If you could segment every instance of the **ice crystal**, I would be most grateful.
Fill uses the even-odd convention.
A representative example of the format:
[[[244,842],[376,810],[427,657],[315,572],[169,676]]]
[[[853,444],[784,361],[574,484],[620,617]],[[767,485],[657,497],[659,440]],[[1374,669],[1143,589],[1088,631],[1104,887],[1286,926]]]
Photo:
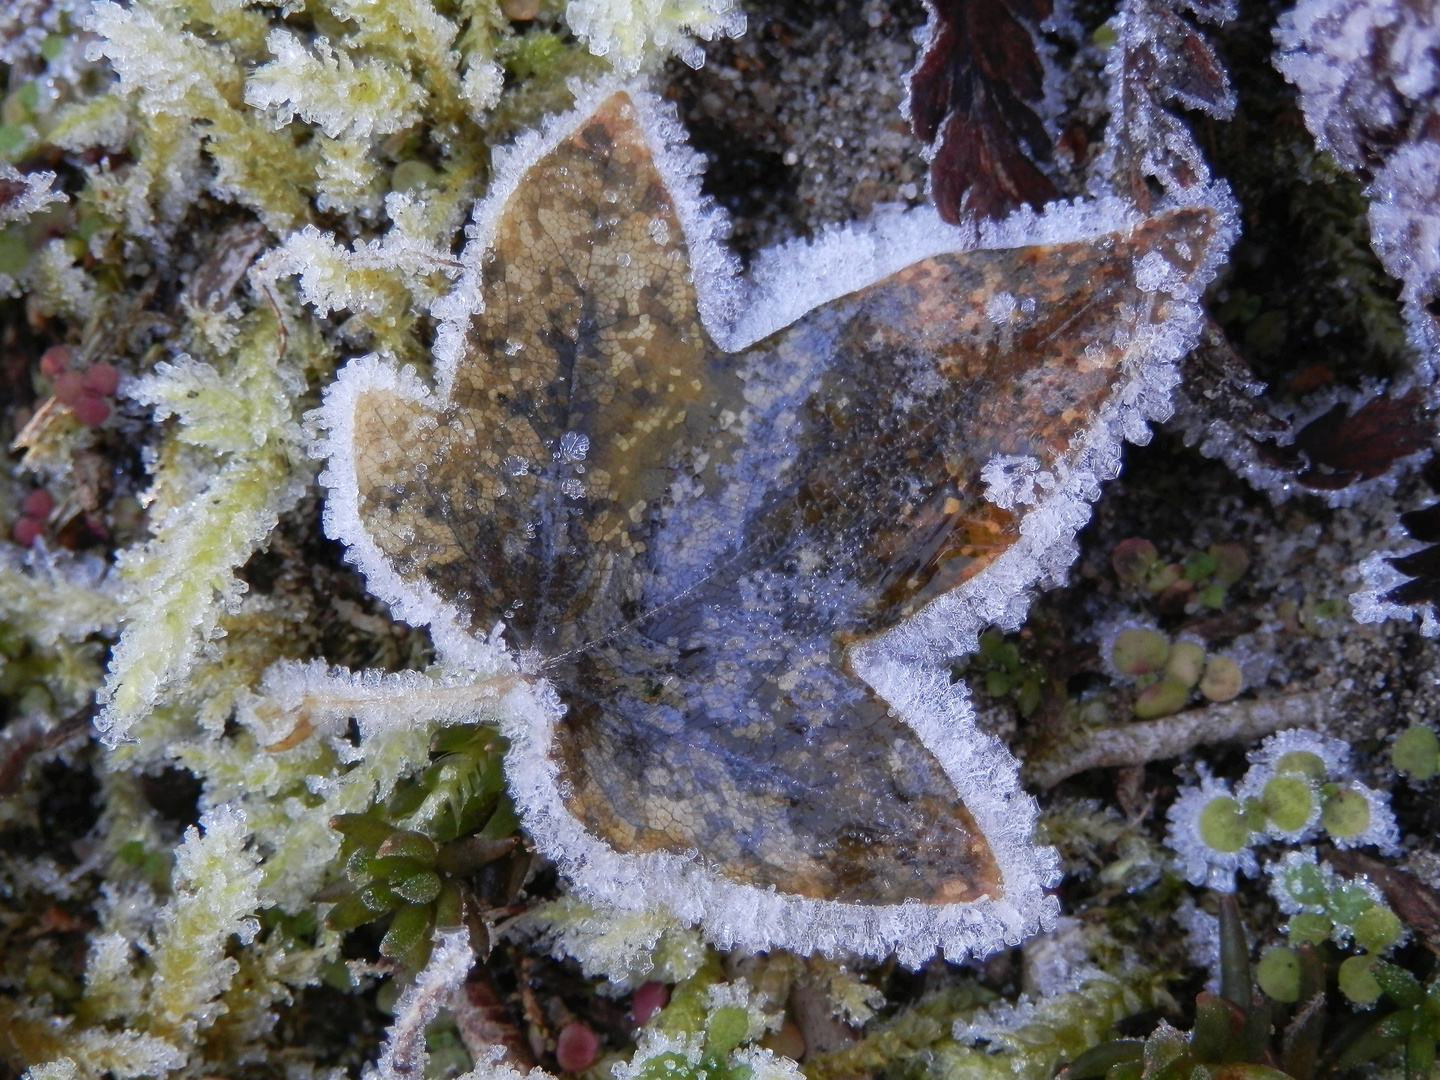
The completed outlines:
[[[1440,143],[1436,134],[1435,93],[1440,84],[1440,22],[1431,6],[1402,0],[1303,0],[1279,22],[1275,35],[1279,48],[1274,63],[1298,89],[1306,123],[1320,147],[1330,151],[1341,163],[1368,181],[1370,239],[1386,270],[1400,281],[1410,344],[1414,352],[1412,380],[1426,387],[1433,406],[1435,377],[1440,368],[1440,324],[1431,308],[1440,288]],[[1405,581],[1387,562],[1402,553],[1391,551],[1370,558],[1360,569],[1367,588],[1353,596],[1356,618],[1364,622],[1421,616],[1424,632],[1434,634],[1437,623],[1431,603],[1398,604],[1390,593]]]
[[[1233,793],[1228,785],[1204,772],[1199,786],[1184,789],[1167,812],[1169,845],[1177,852],[1184,877],[1194,885],[1205,885],[1218,891],[1234,892],[1236,872],[1253,877],[1258,873],[1259,863],[1247,840],[1233,850],[1220,850],[1208,842],[1202,834],[1202,816],[1215,800],[1233,799]]]
[[[1208,40],[1181,14],[1185,11],[1206,22],[1225,22],[1234,17],[1234,5],[1228,0],[1123,0],[1111,24],[1115,35],[1106,63],[1111,121],[1095,170],[1096,186],[1105,189],[1119,183],[1141,199],[1146,177],[1154,177],[1168,191],[1206,182],[1210,173],[1200,149],[1170,105],[1176,104],[1224,119],[1232,114],[1236,101],[1226,73]]]
[[[0,223],[23,221],[30,216],[41,212],[54,203],[67,201],[68,197],[64,192],[53,190],[55,173],[49,171],[22,174],[7,162],[0,161]]]
[[[704,59],[703,48],[691,38],[691,34],[709,42],[718,35],[737,36],[745,32],[745,15],[732,0],[570,0],[566,6],[566,19],[571,28],[596,56],[606,57],[621,74],[634,75],[649,58],[674,53],[692,67],[700,67]]]
[[[274,110],[276,127],[282,127],[295,115],[315,125],[330,139],[390,134],[417,122],[422,91],[405,73],[377,59],[362,60],[358,66],[348,53],[338,52],[323,38],[317,39],[312,53],[291,31],[274,30],[267,39],[267,47],[276,59],[253,72],[246,81],[245,101],[254,107]]]
[[[429,1055],[426,1043],[426,1029],[450,996],[459,990],[475,958],[468,941],[468,931],[463,928],[437,929],[435,946],[429,961],[413,983],[405,990],[396,1006],[396,1018],[387,1031],[385,1043],[375,1067],[363,1074],[376,1080],[398,1080],[424,1074]]]
[[[125,585],[126,627],[112,655],[109,678],[99,696],[106,706],[97,724],[111,745],[126,739],[133,724],[151,710],[161,692],[187,676],[203,643],[215,635],[223,612],[235,609],[246,587],[233,573],[271,532],[280,514],[294,504],[303,490],[304,475],[294,469],[303,456],[293,402],[304,383],[296,371],[278,362],[279,329],[274,320],[259,315],[252,320],[223,379],[216,369],[185,357],[133,386],[135,398],[181,418],[184,440],[224,462],[192,492],[157,492],[155,537],[142,549],[124,552],[119,564]]]
[[[558,957],[574,957],[587,975],[604,977],[613,987],[632,989],[650,979],[673,984],[692,977],[704,961],[705,948],[700,936],[665,911],[630,911],[601,904],[587,905],[570,896],[532,910],[512,927],[515,934],[538,933],[541,944]]]

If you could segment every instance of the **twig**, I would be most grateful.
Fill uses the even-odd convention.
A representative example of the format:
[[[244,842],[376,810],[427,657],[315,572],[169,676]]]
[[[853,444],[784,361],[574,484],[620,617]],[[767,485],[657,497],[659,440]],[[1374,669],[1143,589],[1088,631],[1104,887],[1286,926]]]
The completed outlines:
[[[1065,744],[1038,758],[1032,758],[1025,766],[1029,780],[1046,789],[1073,775],[1095,768],[1139,765],[1178,756],[1199,745],[1218,742],[1251,742],[1285,727],[1311,727],[1329,717],[1333,702],[1328,692],[1317,691],[1272,698],[1239,701],[1190,710],[1155,721],[1130,723],[1086,733],[1083,745]]]
[[[414,983],[404,991],[397,1004],[395,1021],[388,1030],[382,1051],[370,1080],[407,1080],[423,1076],[429,1057],[425,1042],[425,1030],[443,1004],[447,1004],[465,981],[474,959],[469,943],[468,930],[462,927],[437,929],[434,948],[430,960],[418,974]]]

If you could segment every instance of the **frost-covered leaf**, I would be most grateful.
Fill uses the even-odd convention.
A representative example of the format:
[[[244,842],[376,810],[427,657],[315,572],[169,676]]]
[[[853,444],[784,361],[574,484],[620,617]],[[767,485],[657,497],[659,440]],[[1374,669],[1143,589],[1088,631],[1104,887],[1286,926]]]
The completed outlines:
[[[1281,19],[1275,35],[1280,48],[1275,64],[1298,89],[1307,124],[1321,147],[1371,183],[1370,221],[1373,247],[1390,273],[1404,282],[1402,296],[1409,304],[1424,305],[1440,291],[1440,112],[1436,104],[1440,83],[1440,18],[1433,5],[1418,0],[1304,0]],[[1413,317],[1429,324],[1431,333],[1419,333],[1416,345],[1431,352],[1437,348],[1433,319],[1415,311]]]
[[[1037,43],[1038,26],[1052,14],[1051,0],[926,0],[929,17],[923,51],[909,78],[908,111],[915,133],[928,148],[932,195],[943,220],[956,223],[969,212],[984,218],[1000,218],[1022,205],[1038,208],[1058,195],[1054,184],[1039,165],[1052,157],[1052,136],[1043,118],[1047,93],[1047,68]]]
[[[986,622],[1019,618],[1029,586],[1065,566],[1100,480],[1116,470],[1119,436],[1146,437],[1145,418],[1163,409],[1172,363],[1199,327],[1193,301],[1230,229],[1223,195],[1201,187],[1149,217],[1114,201],[1019,217],[982,235],[948,229],[931,213],[904,215],[765,256],[747,287],[716,240],[722,224],[696,192],[694,157],[671,142],[674,120],[645,92],[610,86],[588,92],[580,109],[501,156],[456,288],[438,305],[438,390],[375,356],[353,362],[325,398],[327,525],[401,617],[425,624],[448,663],[484,666],[514,662],[546,676],[532,697],[517,689],[506,724],[511,787],[529,832],[586,894],[632,910],[664,906],[721,943],[923,956],[985,947],[1048,918],[1049,855],[1030,844],[1031,809],[1000,746],[978,732],[943,659],[970,648]],[[1034,460],[1032,491],[1011,510],[987,500],[982,475],[997,458]],[[520,654],[497,653],[499,626]],[[555,691],[569,708],[557,725]]]
[[[1171,110],[1172,103],[1224,119],[1232,114],[1235,99],[1225,69],[1210,43],[1184,14],[1219,23],[1234,17],[1233,3],[1221,0],[1124,0],[1112,22],[1116,37],[1106,64],[1110,120],[1098,165],[1104,183],[1116,186],[1142,205],[1146,204],[1147,178],[1153,178],[1169,191],[1208,181],[1209,170],[1184,121]]]
[[[1408,543],[1374,553],[1361,563],[1360,571],[1367,588],[1351,596],[1357,621],[1376,622],[1391,618],[1409,620],[1420,617],[1422,634],[1432,637],[1440,633],[1440,525],[1440,500],[1400,515],[1397,530],[1410,539]],[[1433,459],[1424,472],[1432,493],[1440,493],[1440,467]]]
[[[1426,411],[1420,391],[1413,389],[1398,397],[1375,395],[1356,407],[1344,399],[1298,428],[1283,445],[1262,446],[1262,454],[1275,464],[1292,471],[1297,483],[1313,491],[1334,491],[1385,475],[1397,461],[1410,457],[1431,446],[1435,437],[1434,421]]]
[[[1439,84],[1440,19],[1432,5],[1421,0],[1303,0],[1281,18],[1275,35],[1279,48],[1275,65],[1299,90],[1307,124],[1322,148],[1330,151],[1343,164],[1370,179],[1400,146],[1422,136],[1435,113],[1434,92]]]

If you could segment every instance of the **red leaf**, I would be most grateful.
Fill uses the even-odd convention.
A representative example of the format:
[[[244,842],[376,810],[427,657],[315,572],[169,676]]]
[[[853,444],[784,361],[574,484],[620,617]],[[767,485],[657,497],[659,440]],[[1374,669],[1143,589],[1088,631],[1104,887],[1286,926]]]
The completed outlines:
[[[1308,457],[1311,467],[1298,477],[1300,483],[1315,490],[1334,490],[1383,475],[1395,461],[1427,448],[1435,434],[1434,424],[1426,418],[1419,392],[1412,390],[1402,398],[1375,397],[1350,416],[1348,405],[1341,403],[1308,424],[1296,435],[1295,444]]]
[[[931,16],[931,37],[910,77],[910,117],[916,136],[932,147],[931,182],[937,208],[944,219],[956,224],[966,212],[989,218],[1001,217],[1025,203],[1038,208],[1058,194],[1054,185],[1036,164],[1051,159],[1051,139],[1037,110],[1044,99],[1045,72],[1032,27],[1051,13],[1052,0],[926,0]]]

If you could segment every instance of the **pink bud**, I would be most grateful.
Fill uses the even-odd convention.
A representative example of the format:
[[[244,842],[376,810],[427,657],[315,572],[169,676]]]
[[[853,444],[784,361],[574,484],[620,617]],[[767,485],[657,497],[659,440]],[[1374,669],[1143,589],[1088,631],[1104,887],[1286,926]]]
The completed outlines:
[[[641,985],[634,993],[632,999],[631,1014],[637,1026],[642,1026],[657,1012],[667,1004],[669,999],[669,988],[665,983],[650,981]]]
[[[40,360],[40,370],[43,375],[53,379],[67,371],[74,358],[74,350],[67,346],[51,346],[44,352]]]
[[[25,498],[22,504],[22,511],[25,515],[42,520],[46,519],[52,513],[55,504],[53,496],[44,488],[31,491]]]
[[[86,395],[81,374],[71,371],[62,371],[53,378],[53,389],[55,397],[64,404],[72,407]]]
[[[41,520],[27,516],[21,516],[12,527],[12,534],[15,541],[25,547],[30,547],[34,542],[44,531],[44,524]]]
[[[85,394],[76,401],[69,403],[77,419],[83,424],[90,426],[96,426],[104,422],[109,416],[111,411],[110,405],[100,397],[89,394]]]
[[[567,1025],[561,1030],[557,1039],[556,1060],[562,1070],[569,1072],[579,1072],[594,1064],[599,1055],[600,1041],[596,1033],[586,1024],[575,1022]]]
[[[100,396],[111,396],[117,391],[119,379],[119,372],[117,368],[107,362],[100,362],[93,365],[82,374],[82,384],[85,390]]]

